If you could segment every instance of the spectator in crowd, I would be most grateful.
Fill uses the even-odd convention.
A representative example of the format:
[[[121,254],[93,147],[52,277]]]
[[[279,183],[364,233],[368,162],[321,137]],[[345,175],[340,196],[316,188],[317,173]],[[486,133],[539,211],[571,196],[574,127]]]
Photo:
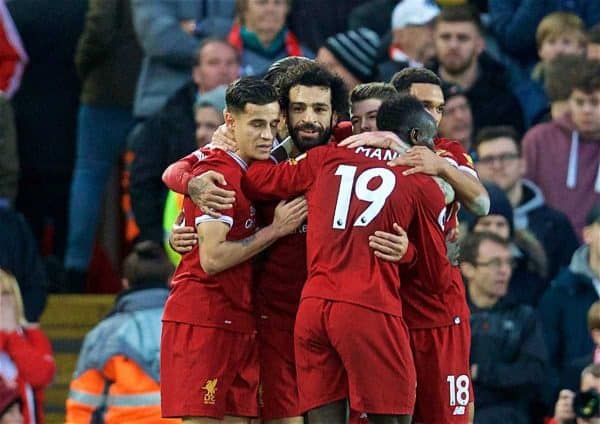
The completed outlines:
[[[332,72],[341,77],[349,91],[359,84],[371,82],[377,78],[376,58],[380,43],[379,36],[372,30],[365,28],[358,29],[336,34],[327,38],[324,44],[319,49],[315,60],[322,64]]]
[[[66,271],[68,292],[84,292],[88,266],[92,253],[98,222],[101,202],[110,173],[125,145],[126,137],[133,125],[132,109],[135,86],[139,72],[142,53],[134,33],[129,0],[92,0],[89,5],[83,32],[78,43],[75,58],[78,74],[82,81],[82,91],[78,117],[76,161],[71,188],[69,214],[69,229],[64,264]]]
[[[590,351],[567,364],[561,376],[560,385],[561,389],[566,389],[576,391],[579,385],[579,381],[582,370],[589,364],[600,364],[600,301],[595,301],[590,307],[587,313],[587,327],[591,338],[593,342],[593,347]]]
[[[517,98],[510,92],[506,73],[504,67],[484,52],[485,43],[482,34],[482,26],[477,12],[472,6],[451,6],[443,9],[434,24],[434,36],[436,52],[436,60],[432,62],[431,69],[438,73],[443,80],[457,84],[464,90],[472,108],[475,132],[484,126],[497,125],[511,125],[520,133],[524,131],[523,113]]]
[[[0,377],[8,386],[17,388],[21,402],[21,413],[24,417],[24,424],[43,423],[43,412],[44,390],[53,380],[56,368],[52,353],[50,342],[46,336],[38,326],[29,324],[25,318],[23,305],[17,281],[14,276],[0,268]]]
[[[24,305],[24,311],[27,321],[33,323],[38,322],[46,304],[47,288],[46,272],[38,250],[38,246],[30,227],[22,214],[8,207],[0,207],[0,268],[6,270],[15,276],[18,282]]]
[[[314,53],[300,43],[296,37],[286,26],[286,18],[290,12],[291,0],[236,0],[236,13],[237,21],[230,30],[228,37],[229,43],[235,47],[240,54],[241,72],[243,76],[262,76],[268,69],[273,62],[287,56],[299,56],[314,57]]]
[[[586,323],[587,314],[591,305],[600,299],[597,287],[600,280],[600,204],[596,204],[588,213],[583,231],[584,243],[574,254],[568,268],[564,269],[553,282],[542,298],[539,305],[539,314],[544,326],[545,340],[549,351],[550,369],[547,381],[546,400],[549,404],[554,401],[560,382],[560,378],[566,367],[574,360],[593,351],[594,345],[589,333]]]
[[[217,128],[224,123],[223,110],[225,106],[224,96],[218,96],[218,98],[210,99],[209,96],[201,96],[198,100],[194,107],[195,123],[196,123],[195,138],[197,147],[199,148],[204,146],[211,142],[212,137]]]
[[[442,89],[445,101],[442,120],[440,122],[438,130],[439,136],[458,141],[466,152],[472,153],[473,125],[473,116],[469,101],[464,92],[458,85],[444,82],[442,85]]]
[[[393,12],[398,3],[398,0],[370,0],[353,8],[348,17],[348,29],[353,30],[364,27],[372,30],[378,33],[381,38],[391,38],[390,29],[391,31],[391,22],[390,18],[393,14]]]
[[[511,277],[513,260],[507,240],[493,233],[482,232],[468,235],[461,246],[461,270],[467,285],[468,300],[471,313],[471,375],[475,397],[475,423],[496,423],[527,424],[531,422],[529,417],[532,394],[542,381],[547,357],[541,325],[532,307],[512,302],[506,297]]]
[[[234,0],[132,0],[132,6],[135,31],[144,52],[144,56],[138,82],[134,107],[134,115],[138,118],[148,118],[159,110],[176,91],[188,81],[191,69],[197,57],[197,49],[202,39],[213,37],[225,37],[229,31],[234,17]]]
[[[19,170],[19,164],[14,116],[10,99],[19,87],[23,71],[28,60],[27,56],[14,23],[3,0],[0,3],[0,53],[2,58],[0,62],[0,185],[0,205],[14,205],[17,193]]]
[[[598,23],[589,30],[587,34],[587,59],[590,60],[600,61],[600,23]]]
[[[598,417],[587,418],[577,417],[574,407],[574,402],[576,394],[574,390],[564,389],[559,392],[558,398],[554,406],[554,414],[552,418],[545,423],[548,424],[598,424]],[[585,367],[578,378],[578,387],[580,392],[587,392],[592,390],[596,392],[600,392],[600,364],[591,364]]]
[[[541,112],[533,121],[539,123],[555,120],[561,117],[569,111],[569,98],[575,82],[580,78],[580,74],[586,65],[586,59],[578,56],[564,56],[560,55],[555,58],[544,65],[544,90],[549,102],[547,109]]]
[[[49,271],[49,276],[62,267],[67,234],[68,206],[74,159],[77,115],[80,95],[80,84],[73,59],[75,47],[83,28],[88,3],[78,0],[19,0],[6,3],[29,54],[30,62],[24,73],[19,90],[12,99],[15,114],[20,170],[19,188],[16,208],[25,215],[39,244]]]
[[[24,424],[24,418],[21,412],[21,400],[17,389],[9,386],[0,377],[0,424]]]
[[[140,230],[139,241],[152,240],[162,244],[162,224],[163,208],[167,191],[161,181],[162,172],[171,163],[193,151],[197,148],[195,136],[196,130],[194,111],[194,104],[205,99],[209,102],[224,102],[224,87],[218,87],[231,82],[239,76],[239,64],[237,52],[223,40],[215,39],[206,39],[198,50],[198,62],[192,73],[192,80],[179,89],[158,113],[133,131],[129,139],[130,146],[135,155],[131,168],[131,184],[130,188],[133,211]]]
[[[379,73],[382,80],[390,81],[393,75],[406,67],[421,67],[433,57],[435,52],[434,47],[432,29],[432,21],[440,14],[440,9],[434,2],[425,0],[405,0],[397,3],[391,16],[392,39],[387,60],[380,64]]]
[[[600,201],[600,63],[587,62],[579,74],[571,89],[569,100],[569,113],[550,122],[537,125],[528,131],[523,138],[523,154],[526,164],[526,177],[540,187],[549,205],[565,213],[569,218],[578,236],[581,237],[586,211],[591,209],[592,205]]]
[[[504,191],[513,208],[515,230],[528,230],[538,239],[544,248],[548,259],[549,273],[548,278],[553,278],[562,267],[568,266],[572,256],[579,244],[577,237],[567,217],[562,213],[546,204],[543,194],[538,186],[532,182],[524,178],[525,170],[525,163],[520,151],[519,137],[511,127],[502,126],[484,128],[478,133],[475,146],[476,152],[476,168],[480,177],[496,184]]]
[[[498,235],[509,243],[514,265],[511,275],[510,284],[508,290],[508,299],[519,304],[537,305],[548,284],[548,260],[543,247],[531,232],[523,229],[516,231],[514,227],[513,209],[506,195],[499,186],[490,182],[483,182],[490,197],[490,210],[487,216],[477,217],[473,219],[471,215],[467,215],[467,222],[469,230],[473,232],[492,232]]]
[[[165,256],[162,247],[147,240],[134,246],[133,251],[123,262],[123,290],[118,296],[112,311],[85,336],[66,403],[66,424],[81,424],[93,422],[111,423],[138,422],[161,423],[160,403],[159,352],[161,329],[161,319],[165,302],[169,292],[167,285],[174,268]]]
[[[490,26],[502,49],[526,68],[530,67],[536,60],[536,37],[535,30],[543,18],[552,12],[561,11],[573,13],[584,20],[586,28],[600,22],[600,2],[590,1],[572,1],[556,0],[545,2],[541,2],[537,0],[489,0],[489,8]]]
[[[549,62],[559,56],[584,56],[586,42],[583,22],[579,17],[573,14],[564,12],[555,12],[545,17],[540,23],[536,32],[537,49],[540,60],[533,70],[529,78],[524,79],[515,90],[520,98],[528,127],[539,120],[539,116],[546,110],[549,101],[544,90],[545,71]]]
[[[350,115],[354,134],[365,132],[377,131],[377,126],[376,119],[379,108],[384,101],[392,98],[397,92],[393,85],[385,83],[374,82],[372,83],[360,84],[353,88],[349,95],[350,103]]]

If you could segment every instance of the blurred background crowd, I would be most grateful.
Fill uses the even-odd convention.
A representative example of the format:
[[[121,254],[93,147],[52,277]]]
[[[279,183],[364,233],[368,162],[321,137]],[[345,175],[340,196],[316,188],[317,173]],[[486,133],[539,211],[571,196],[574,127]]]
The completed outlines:
[[[500,293],[489,308],[472,305],[474,383],[478,408],[494,407],[498,423],[538,422],[551,416],[558,424],[574,419],[573,396],[579,389],[600,388],[600,223],[600,39],[600,1],[592,0],[103,0],[0,0],[0,267],[11,274],[0,274],[0,306],[6,297],[18,298],[10,323],[0,323],[0,376],[21,375],[22,389],[32,391],[41,404],[41,390],[52,380],[51,347],[43,334],[34,334],[42,377],[19,368],[18,342],[8,343],[15,328],[40,321],[48,293],[117,293],[123,289],[121,275],[137,282],[139,275],[123,266],[126,255],[136,254],[166,264],[163,247],[172,225],[172,208],[160,175],[169,164],[210,142],[212,134],[223,121],[225,86],[240,76],[262,76],[273,62],[288,55],[314,58],[343,78],[349,91],[361,83],[390,80],[395,73],[407,67],[427,67],[444,80],[445,105],[439,135],[456,140],[472,155],[480,178],[486,182],[491,199],[491,215],[480,219],[463,215],[464,234],[492,230],[501,240],[468,238],[463,259],[469,295],[476,299],[505,281],[509,293]],[[488,244],[499,243],[511,251],[510,268],[501,262],[478,267],[478,256]],[[165,287],[167,276],[159,272],[141,280]],[[507,303],[527,306],[525,316],[507,307]],[[32,405],[24,422],[36,414]]]

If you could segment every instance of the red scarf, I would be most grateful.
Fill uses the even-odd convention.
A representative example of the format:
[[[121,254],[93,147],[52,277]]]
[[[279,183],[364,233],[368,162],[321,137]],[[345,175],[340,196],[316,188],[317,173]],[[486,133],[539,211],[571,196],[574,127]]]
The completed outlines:
[[[284,41],[286,50],[288,56],[304,56],[299,41],[288,29],[286,32]],[[227,40],[233,47],[237,49],[240,54],[243,50],[243,41],[241,35],[241,25],[238,23],[234,23],[228,36]]]

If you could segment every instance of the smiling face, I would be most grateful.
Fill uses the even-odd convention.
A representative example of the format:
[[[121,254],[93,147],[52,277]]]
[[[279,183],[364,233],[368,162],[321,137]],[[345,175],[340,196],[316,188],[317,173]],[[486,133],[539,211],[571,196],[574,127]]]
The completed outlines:
[[[233,134],[238,146],[237,154],[248,163],[254,160],[264,160],[269,158],[272,147],[273,140],[276,134],[279,121],[280,108],[278,102],[274,102],[263,105],[259,105],[251,103],[246,104],[243,111],[239,112],[226,112],[225,119],[227,125]]]
[[[330,87],[297,85],[292,87],[289,92],[289,105],[287,113],[288,129],[297,148],[303,152],[313,147],[327,143],[331,135],[331,129],[335,115],[332,109],[331,100],[331,91]]]

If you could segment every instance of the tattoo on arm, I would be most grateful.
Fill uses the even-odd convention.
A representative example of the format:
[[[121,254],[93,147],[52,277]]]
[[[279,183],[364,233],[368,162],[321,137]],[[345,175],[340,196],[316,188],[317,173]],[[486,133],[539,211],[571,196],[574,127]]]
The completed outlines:
[[[241,240],[237,240],[233,242],[238,243],[239,243],[244,247],[248,246],[251,243],[256,239],[256,235],[252,235],[248,237]]]

